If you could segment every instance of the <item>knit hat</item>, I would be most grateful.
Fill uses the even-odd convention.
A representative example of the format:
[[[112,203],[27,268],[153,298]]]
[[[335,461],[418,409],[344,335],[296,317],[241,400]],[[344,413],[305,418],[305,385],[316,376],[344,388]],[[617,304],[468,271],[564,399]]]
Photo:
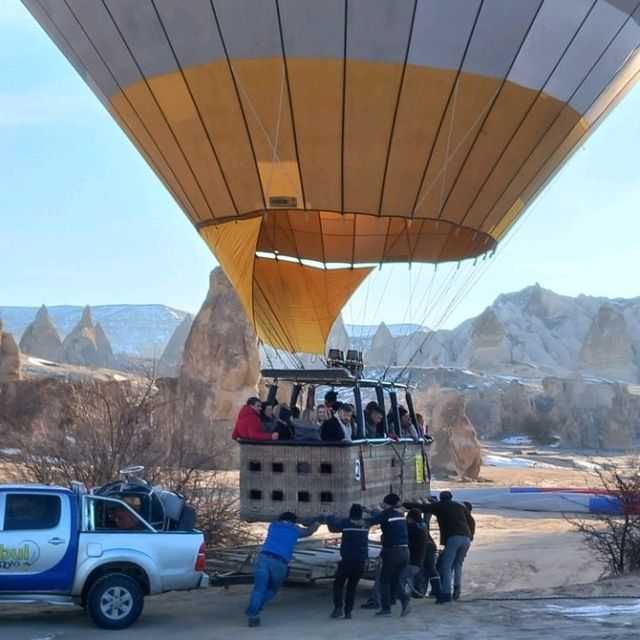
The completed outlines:
[[[280,514],[278,518],[279,521],[285,521],[294,524],[297,522],[297,517],[295,513],[287,511]]]
[[[363,513],[362,506],[357,503],[353,503],[350,508],[349,517],[352,520],[361,520]]]
[[[409,518],[416,522],[422,522],[423,518],[422,517],[422,512],[418,509],[412,509],[407,513],[407,518]]]
[[[393,493],[388,493],[383,499],[383,503],[384,503],[392,507],[397,507],[400,501],[400,497],[397,494]]]

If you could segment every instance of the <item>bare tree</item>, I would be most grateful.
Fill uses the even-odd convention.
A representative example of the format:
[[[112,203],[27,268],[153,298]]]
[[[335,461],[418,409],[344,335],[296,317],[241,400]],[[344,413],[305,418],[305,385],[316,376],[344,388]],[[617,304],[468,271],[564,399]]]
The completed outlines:
[[[596,472],[606,498],[607,514],[566,518],[577,531],[583,534],[585,544],[595,559],[606,564],[609,574],[618,575],[640,571],[640,459],[636,454],[628,458],[623,465],[613,464],[598,468]]]
[[[39,426],[30,431],[25,429],[19,440],[21,455],[12,474],[15,481],[67,485],[73,480],[79,480],[89,487],[96,487],[118,478],[119,470],[132,465],[144,465],[146,479],[152,483],[159,483],[182,494],[198,513],[197,526],[202,529],[209,544],[228,544],[246,542],[252,539],[251,532],[239,522],[239,495],[236,476],[216,469],[216,460],[222,460],[225,453],[223,443],[208,448],[193,439],[186,425],[180,423],[179,412],[165,411],[167,403],[180,400],[168,400],[159,393],[153,375],[135,381],[119,382],[76,382],[69,385],[63,398],[57,428]]]

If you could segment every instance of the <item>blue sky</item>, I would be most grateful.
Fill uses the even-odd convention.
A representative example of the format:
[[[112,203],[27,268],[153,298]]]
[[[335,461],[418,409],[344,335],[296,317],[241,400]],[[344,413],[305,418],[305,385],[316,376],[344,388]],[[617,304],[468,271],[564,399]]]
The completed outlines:
[[[203,301],[215,260],[166,190],[75,71],[17,0],[0,0],[0,305],[162,303],[193,312]],[[443,319],[443,310],[454,297],[458,284],[427,313],[426,289],[433,272],[433,266],[385,267],[366,282],[345,309],[346,322],[424,322],[433,326],[452,326],[481,311],[501,293],[518,290],[535,282],[564,295],[588,294],[615,297],[640,296],[637,261],[640,235],[640,176],[638,157],[640,146],[640,88],[635,89],[581,149],[530,209],[517,231],[507,238],[490,262],[462,266],[458,281],[470,270],[481,276],[476,285],[459,300],[455,310]],[[444,281],[449,269],[439,267],[436,277]]]

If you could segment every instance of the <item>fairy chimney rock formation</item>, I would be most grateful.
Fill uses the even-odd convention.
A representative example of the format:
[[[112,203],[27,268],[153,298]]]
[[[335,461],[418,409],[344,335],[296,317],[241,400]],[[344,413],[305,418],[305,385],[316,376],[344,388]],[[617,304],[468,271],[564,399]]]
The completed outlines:
[[[350,340],[343,321],[341,313],[337,318],[332,327],[326,341],[326,350],[331,349],[338,349],[342,351],[346,357],[346,353],[350,348]]]
[[[44,303],[38,311],[34,320],[25,330],[20,341],[20,350],[24,353],[29,354],[47,360],[55,362],[60,362],[62,358],[62,342],[59,334],[49,315],[48,311]]]
[[[100,323],[97,323],[95,328],[97,359],[98,366],[109,368],[114,366],[115,361],[113,352],[110,341]]]
[[[186,341],[194,321],[193,315],[188,314],[174,331],[161,356],[158,362],[157,369],[157,375],[163,377],[176,377],[179,373]]]
[[[395,352],[395,340],[386,324],[382,321],[377,328],[373,336],[370,347],[364,359],[368,365],[385,365],[394,364],[396,359]]]
[[[626,320],[622,310],[610,304],[605,303],[601,305],[591,324],[582,344],[578,357],[580,369],[604,376],[634,382],[638,382],[638,370],[635,364],[635,355],[632,340]]]
[[[211,272],[209,293],[195,318],[185,344],[178,382],[177,394],[182,407],[182,421],[196,437],[200,438],[203,446],[213,446],[213,440],[219,436],[226,440],[239,410],[249,397],[258,395],[257,385],[260,373],[260,365],[257,336],[248,321],[245,312],[235,291],[222,270],[218,267]]]
[[[21,379],[21,361],[20,350],[12,335],[3,331],[2,323],[0,320],[0,382],[8,382]]]
[[[474,321],[470,344],[471,350],[468,356],[468,364],[470,368],[482,371],[499,369],[503,363],[510,362],[510,346],[503,326],[493,309],[489,307]]]
[[[433,409],[429,426],[429,433],[434,439],[431,462],[433,470],[437,473],[455,474],[463,478],[477,479],[482,465],[481,450],[476,431],[465,411],[465,396],[459,392],[453,390],[442,394]]]
[[[86,306],[83,311],[82,317],[78,323],[67,336],[62,343],[63,361],[67,363],[86,366],[99,366],[99,360],[96,333],[91,314],[90,307]]]

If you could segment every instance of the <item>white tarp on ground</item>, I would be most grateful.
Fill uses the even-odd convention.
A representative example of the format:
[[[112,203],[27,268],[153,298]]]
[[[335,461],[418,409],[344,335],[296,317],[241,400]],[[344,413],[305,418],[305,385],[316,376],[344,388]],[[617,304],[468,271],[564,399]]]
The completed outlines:
[[[454,501],[468,501],[475,507],[489,509],[504,509],[526,511],[566,513],[610,513],[615,505],[615,500],[599,494],[595,491],[589,492],[583,489],[547,489],[531,487],[503,487],[495,488],[452,489]]]

